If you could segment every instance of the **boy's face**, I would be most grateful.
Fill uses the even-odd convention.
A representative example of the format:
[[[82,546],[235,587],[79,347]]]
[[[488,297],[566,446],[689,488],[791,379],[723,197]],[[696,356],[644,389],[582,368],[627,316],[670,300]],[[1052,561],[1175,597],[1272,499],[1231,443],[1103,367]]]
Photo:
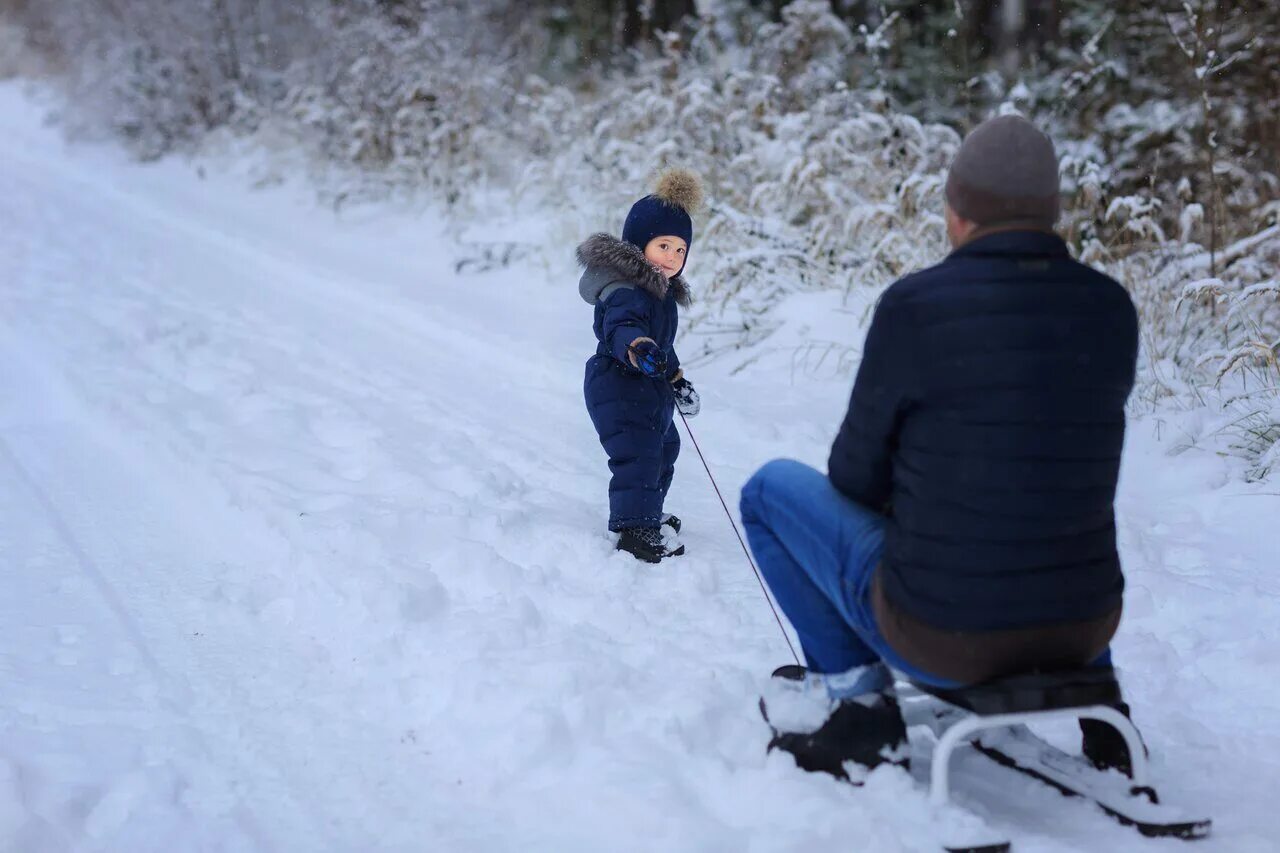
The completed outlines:
[[[687,245],[683,239],[673,236],[659,236],[651,240],[647,245],[644,251],[645,258],[668,279],[678,274],[683,268],[687,252]]]

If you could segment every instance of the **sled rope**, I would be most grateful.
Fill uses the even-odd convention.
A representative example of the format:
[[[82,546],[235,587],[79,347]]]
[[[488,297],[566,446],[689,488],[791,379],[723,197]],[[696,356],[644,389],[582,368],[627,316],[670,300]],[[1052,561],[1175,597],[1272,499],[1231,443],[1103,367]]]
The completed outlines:
[[[741,546],[745,556],[757,580],[787,645],[797,665],[801,665],[799,657],[783,624],[778,612],[756,565],[710,469],[684,414],[677,409],[680,417],[717,495]]]

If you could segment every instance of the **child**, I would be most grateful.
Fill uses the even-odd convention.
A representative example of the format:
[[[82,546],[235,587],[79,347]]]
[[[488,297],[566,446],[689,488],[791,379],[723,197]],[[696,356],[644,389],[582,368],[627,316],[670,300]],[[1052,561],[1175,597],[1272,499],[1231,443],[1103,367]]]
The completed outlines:
[[[700,406],[698,394],[684,377],[673,346],[678,324],[678,306],[690,304],[689,290],[682,276],[693,234],[690,213],[700,207],[702,192],[698,176],[684,169],[672,169],[659,176],[655,193],[635,202],[626,219],[621,240],[607,234],[595,234],[578,247],[577,259],[585,269],[578,286],[583,299],[594,306],[594,332],[599,342],[596,354],[586,364],[584,391],[588,410],[607,456],[611,473],[609,530],[621,533],[617,547],[650,564],[685,553],[682,545],[668,546],[661,529],[665,525],[678,534],[681,521],[662,511],[681,444],[673,419],[676,406],[686,417],[696,415]]]

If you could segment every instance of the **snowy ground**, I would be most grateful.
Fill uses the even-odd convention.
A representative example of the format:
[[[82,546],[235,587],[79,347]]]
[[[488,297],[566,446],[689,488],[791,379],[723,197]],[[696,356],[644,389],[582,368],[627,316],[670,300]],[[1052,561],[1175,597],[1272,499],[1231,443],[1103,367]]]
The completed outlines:
[[[0,392],[0,851],[259,851],[930,850],[924,798],[900,772],[883,770],[858,792],[762,752],[767,733],[754,708],[762,677],[789,654],[688,443],[670,506],[686,519],[689,556],[654,569],[615,554],[604,531],[605,466],[580,400],[581,367],[593,344],[569,258],[459,276],[453,264],[473,251],[428,217],[392,213],[333,216],[286,189],[252,193],[238,180],[198,177],[190,164],[131,165],[107,148],[65,148],[12,86],[0,89]],[[1170,458],[1177,423],[1150,418],[1133,423],[1121,488],[1122,545],[1131,588],[1116,650],[1166,798],[1201,803],[1216,820],[1215,837],[1195,850],[1280,850],[1280,691],[1272,680],[1280,663],[1280,495],[1232,479],[1230,460],[1193,452]],[[745,371],[729,360],[690,371],[705,401],[694,427],[730,497],[758,464],[782,454],[821,464],[846,400],[849,375],[787,347],[806,339],[858,341],[862,308],[811,295],[788,304],[789,324]],[[971,806],[1025,851],[1180,849],[1178,842],[1147,842],[1089,810],[969,756],[961,762]],[[510,240],[510,232],[478,230],[472,239]]]

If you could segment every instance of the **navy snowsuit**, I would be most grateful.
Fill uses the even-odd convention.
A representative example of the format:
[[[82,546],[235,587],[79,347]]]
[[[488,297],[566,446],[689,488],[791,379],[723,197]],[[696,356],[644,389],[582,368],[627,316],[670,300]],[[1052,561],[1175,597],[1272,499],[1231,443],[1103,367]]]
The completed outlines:
[[[594,330],[598,343],[596,354],[585,363],[584,393],[587,408],[608,459],[612,476],[609,489],[610,509],[609,530],[659,526],[681,441],[673,421],[675,403],[670,381],[678,375],[679,361],[674,348],[679,304],[688,304],[688,289],[679,275],[669,281],[650,265],[639,248],[606,234],[596,234],[578,247],[578,261],[585,269],[578,287],[583,300],[594,306]],[[651,338],[665,354],[667,366],[665,376],[653,379],[642,374],[629,361],[628,346],[638,338]]]

